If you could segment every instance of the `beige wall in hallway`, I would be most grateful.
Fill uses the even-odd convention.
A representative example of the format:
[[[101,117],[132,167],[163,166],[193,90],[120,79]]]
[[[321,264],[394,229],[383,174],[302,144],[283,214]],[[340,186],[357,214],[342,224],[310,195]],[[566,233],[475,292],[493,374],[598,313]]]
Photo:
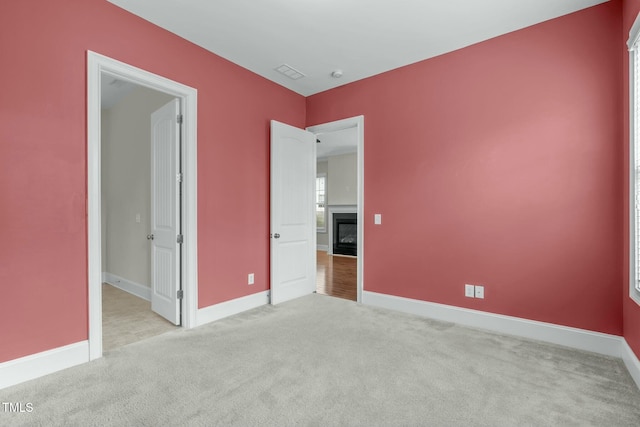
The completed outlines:
[[[349,153],[328,158],[328,185],[327,196],[329,205],[357,205],[357,153]]]

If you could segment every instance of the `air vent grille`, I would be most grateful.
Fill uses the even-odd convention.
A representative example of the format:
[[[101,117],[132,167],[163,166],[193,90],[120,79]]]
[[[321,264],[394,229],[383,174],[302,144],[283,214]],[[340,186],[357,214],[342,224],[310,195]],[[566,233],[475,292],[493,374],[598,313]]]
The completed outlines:
[[[297,80],[306,76],[301,72],[290,66],[286,64],[283,64],[274,70],[292,79],[293,80]]]

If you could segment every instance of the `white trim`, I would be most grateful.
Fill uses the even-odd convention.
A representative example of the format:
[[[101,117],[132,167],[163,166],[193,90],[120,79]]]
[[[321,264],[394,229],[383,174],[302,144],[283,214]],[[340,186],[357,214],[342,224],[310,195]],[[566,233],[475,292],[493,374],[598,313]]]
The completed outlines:
[[[639,14],[631,29],[628,42],[629,52],[629,151],[629,172],[628,176],[629,182],[629,276],[629,297],[638,304],[640,304],[640,292],[636,287],[637,276],[636,272],[639,267],[637,264],[637,244],[636,217],[638,213],[636,210],[636,165],[637,125],[636,121],[638,112],[636,110],[636,73],[635,69],[637,65],[635,59],[637,47],[636,44],[640,30],[640,14]]]
[[[317,245],[317,250],[319,251],[323,251],[328,252],[329,246],[327,245]]]
[[[65,369],[81,364],[85,363],[89,361],[89,346],[88,341],[83,341],[34,354],[5,362],[0,363],[0,389],[8,387]]]
[[[332,132],[357,127],[357,194],[357,230],[358,236],[357,259],[357,302],[361,302],[363,297],[364,281],[363,269],[364,259],[364,155],[364,117],[363,115],[308,127],[307,130],[315,134]]]
[[[198,310],[197,315],[197,326],[199,326],[237,314],[265,305],[269,304],[269,291],[263,291],[257,293],[220,303],[204,308]]]
[[[101,75],[105,74],[178,97],[181,102],[183,118],[183,177],[185,185],[183,191],[183,229],[184,243],[182,247],[182,284],[184,295],[182,310],[182,324],[186,329],[196,326],[197,300],[198,287],[197,280],[197,96],[197,90],[182,84],[91,51],[87,51],[87,190],[88,234],[88,278],[89,310],[89,351],[90,361],[102,357],[102,299],[101,290],[102,276],[101,253],[101,164],[100,155],[101,123]]]
[[[129,293],[135,296],[146,300],[151,302],[151,289],[147,286],[134,282],[128,280],[114,274],[108,273],[103,273],[104,277],[103,282],[108,284],[114,287]]]
[[[621,357],[623,337],[531,320],[485,312],[441,304],[371,292],[364,292],[362,304],[394,310],[480,329],[541,341],[615,357]]]
[[[639,37],[640,37],[640,12],[636,17],[636,18],[629,32],[629,37],[627,42],[627,46],[629,50],[632,50],[637,42]]]
[[[621,351],[621,356],[628,371],[638,387],[640,389],[640,361],[628,344],[625,339],[623,341]]]

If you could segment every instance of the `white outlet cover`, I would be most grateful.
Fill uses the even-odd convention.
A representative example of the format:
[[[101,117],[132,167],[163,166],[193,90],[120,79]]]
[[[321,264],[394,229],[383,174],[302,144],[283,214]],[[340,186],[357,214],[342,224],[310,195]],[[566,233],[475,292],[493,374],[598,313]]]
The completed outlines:
[[[476,285],[475,288],[475,298],[484,299],[484,286],[478,285]]]
[[[248,275],[248,284],[250,285],[254,284],[254,275],[255,274],[251,273],[249,274]]]
[[[469,284],[465,284],[465,295],[466,297],[475,298],[475,292],[474,285]]]
[[[381,224],[381,214],[374,214],[374,224],[379,225]]]

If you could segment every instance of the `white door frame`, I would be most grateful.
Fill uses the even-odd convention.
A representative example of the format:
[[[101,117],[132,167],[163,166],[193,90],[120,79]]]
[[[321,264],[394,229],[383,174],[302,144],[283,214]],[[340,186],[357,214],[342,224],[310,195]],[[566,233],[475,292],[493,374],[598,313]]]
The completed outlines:
[[[363,282],[364,242],[364,115],[349,118],[317,125],[308,127],[307,130],[315,134],[332,132],[357,127],[357,229],[358,238],[357,247],[357,302],[362,302]]]
[[[197,299],[198,288],[197,277],[197,95],[198,90],[91,51],[87,51],[87,173],[88,257],[89,361],[102,357],[102,259],[101,212],[101,74],[107,74],[116,78],[172,95],[180,99],[183,118],[182,135],[183,145],[182,168],[184,181],[182,211],[184,242],[182,248],[182,286],[184,295],[182,302],[182,327],[187,328],[196,327]]]

